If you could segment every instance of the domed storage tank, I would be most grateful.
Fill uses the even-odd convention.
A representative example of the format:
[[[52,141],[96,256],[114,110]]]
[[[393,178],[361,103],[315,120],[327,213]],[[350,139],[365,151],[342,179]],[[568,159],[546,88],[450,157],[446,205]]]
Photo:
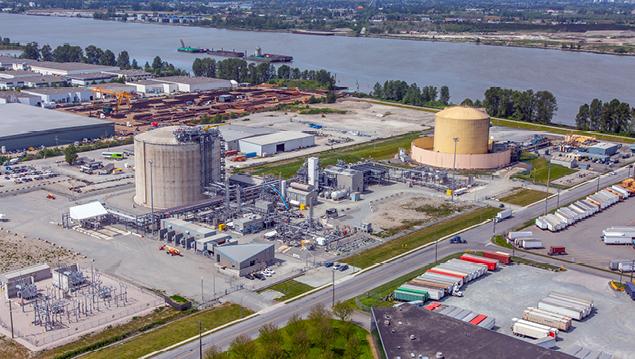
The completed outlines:
[[[490,122],[489,117],[486,113],[473,108],[460,106],[455,106],[444,109],[436,114],[434,134],[434,145],[433,149],[435,152],[454,153],[454,138],[458,138],[456,149],[456,154],[484,154],[488,152],[489,129]]]
[[[187,127],[172,126],[158,128],[135,136],[134,141],[135,163],[135,202],[148,208],[153,204],[155,209],[164,209],[191,204],[206,198],[204,194],[205,188],[209,183],[222,181],[224,171],[221,158],[222,140],[217,129],[204,130],[197,127]]]

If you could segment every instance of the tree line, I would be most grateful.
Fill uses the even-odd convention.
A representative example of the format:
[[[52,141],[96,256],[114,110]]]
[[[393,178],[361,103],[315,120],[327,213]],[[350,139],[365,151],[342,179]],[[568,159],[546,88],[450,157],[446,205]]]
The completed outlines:
[[[353,310],[350,305],[338,302],[331,313],[322,306],[313,307],[309,313],[306,320],[302,320],[299,316],[295,315],[290,318],[285,327],[279,328],[272,324],[266,324],[259,329],[259,336],[255,340],[243,335],[234,338],[226,352],[221,351],[219,347],[213,346],[206,350],[204,359],[278,359],[314,357],[319,358],[359,358],[370,354],[368,344],[364,336],[359,334],[364,332],[349,321]],[[340,319],[340,322],[334,321],[332,315]]]
[[[195,59],[192,66],[192,71],[195,76],[203,76],[220,78],[239,82],[260,83],[264,83],[276,80],[306,80],[315,82],[325,89],[333,89],[335,85],[335,77],[329,72],[323,69],[317,70],[302,70],[298,68],[293,68],[287,65],[281,65],[277,67],[269,63],[264,62],[256,64],[248,62],[242,59],[235,58],[231,58],[218,61],[212,58],[207,57]]]
[[[583,130],[590,130],[616,134],[631,135],[633,132],[633,118],[635,118],[635,107],[633,108],[627,103],[614,99],[606,103],[596,98],[589,104],[584,104],[580,106],[578,114],[576,116],[576,128]]]
[[[496,87],[490,87],[484,94],[483,106],[491,117],[492,116],[542,124],[549,124],[558,108],[555,96],[550,91],[539,91],[535,92],[532,90],[521,91]]]
[[[91,44],[85,48],[68,44],[59,45],[54,49],[48,44],[44,45],[40,48],[37,42],[30,42],[25,45],[23,52],[20,56],[22,58],[43,61],[66,62],[79,62],[98,65],[111,66],[116,66],[122,69],[141,69],[135,58],[131,60],[127,51],[122,51],[117,55],[112,51],[108,49],[102,49]],[[146,62],[143,69],[158,76],[188,75],[187,72],[177,68],[174,65],[164,61],[157,55],[151,64]]]
[[[442,85],[440,89],[431,85],[420,87],[415,83],[410,84],[401,80],[388,80],[383,83],[383,85],[378,82],[374,86],[370,96],[382,100],[395,101],[410,105],[419,106],[439,107],[449,104],[450,98],[449,88]]]

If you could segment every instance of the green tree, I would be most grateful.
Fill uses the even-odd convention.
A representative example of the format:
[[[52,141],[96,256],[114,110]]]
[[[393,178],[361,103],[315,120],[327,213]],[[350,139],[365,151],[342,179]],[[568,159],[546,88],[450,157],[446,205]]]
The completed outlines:
[[[218,347],[214,346],[212,346],[206,350],[204,357],[206,359],[223,359],[227,357]]]
[[[115,55],[112,51],[107,49],[103,53],[99,60],[99,64],[101,65],[108,66],[115,66],[117,63]]]
[[[72,145],[67,146],[64,150],[65,161],[70,165],[71,165],[77,160],[78,156],[78,150],[75,145],[71,144]]]
[[[461,106],[474,107],[474,103],[471,98],[466,98],[461,102]]]
[[[589,108],[589,129],[595,131],[600,130],[600,119],[602,112],[602,101],[596,98],[591,101]]]
[[[361,351],[361,344],[359,339],[355,332],[351,331],[347,337],[346,344],[345,358],[354,359],[359,358]]]
[[[334,315],[339,319],[343,321],[348,321],[351,317],[353,312],[353,308],[349,303],[345,302],[338,301],[333,307],[332,310]]]
[[[255,343],[246,336],[244,335],[240,335],[233,340],[229,347],[228,352],[231,357],[237,359],[253,359],[256,353],[257,348]]]
[[[136,59],[133,59],[131,64],[131,68],[134,69],[140,69],[140,65],[139,67],[138,63]]]
[[[291,70],[290,66],[286,65],[281,65],[277,70],[277,77],[280,79],[290,79],[291,75]]]
[[[545,124],[549,124],[558,108],[556,98],[551,92],[547,91],[537,91],[534,97],[535,109],[535,122]]]
[[[77,46],[72,46],[67,43],[66,44],[56,47],[53,52],[53,57],[54,61],[59,62],[81,62],[85,61],[84,52],[81,47]]]
[[[284,339],[281,332],[275,325],[271,324],[267,324],[259,329],[259,341],[261,344],[260,352],[258,356],[264,359],[280,359],[284,358],[286,354],[284,349],[282,345]]]
[[[590,121],[589,116],[590,112],[590,108],[588,104],[583,104],[585,105],[580,106],[578,113],[576,116],[576,128],[582,130],[589,130]]]
[[[36,42],[30,42],[26,44],[22,54],[19,56],[22,58],[36,60],[38,60],[40,56],[38,45]]]
[[[85,57],[85,61],[90,64],[99,64],[101,58],[103,54],[103,50],[99,48],[94,45],[89,45],[84,49]]]
[[[53,58],[52,49],[50,45],[46,44],[40,49],[40,59],[44,61],[53,61]]]
[[[449,104],[450,99],[450,95],[448,86],[443,86],[440,88],[440,92],[439,99],[442,103],[446,105]]]
[[[334,91],[328,91],[327,95],[326,96],[326,103],[335,103],[337,99],[337,97]]]
[[[121,51],[118,55],[116,60],[116,64],[119,68],[124,69],[130,69],[130,60],[129,55],[127,51]]]
[[[155,56],[152,63],[152,68],[155,72],[159,72],[161,70],[162,66],[163,63],[161,58],[159,56]]]

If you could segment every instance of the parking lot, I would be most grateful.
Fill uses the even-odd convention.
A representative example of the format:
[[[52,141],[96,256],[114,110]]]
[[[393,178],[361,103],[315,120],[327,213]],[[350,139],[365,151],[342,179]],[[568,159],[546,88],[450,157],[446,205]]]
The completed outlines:
[[[536,251],[546,254],[550,246],[565,246],[568,254],[562,258],[606,269],[610,260],[617,259],[630,259],[635,258],[635,251],[631,245],[606,245],[601,241],[602,229],[613,226],[635,226],[635,199],[631,198],[616,204],[561,231],[554,233],[540,229],[534,225],[526,229],[534,232],[534,237],[542,241],[546,248]]]
[[[530,306],[535,307],[539,301],[553,291],[561,292],[594,300],[596,312],[581,322],[575,321],[569,332],[560,332],[557,347],[564,351],[576,345],[595,351],[602,351],[614,355],[614,358],[632,358],[635,351],[635,343],[632,339],[632,334],[635,329],[635,311],[632,310],[633,302],[626,294],[612,291],[608,285],[608,279],[572,270],[557,273],[523,265],[517,265],[503,268],[467,285],[464,291],[465,297],[450,297],[445,300],[446,303],[494,317],[496,321],[497,331],[509,335],[513,335],[511,330],[512,318],[521,318],[524,309]]]

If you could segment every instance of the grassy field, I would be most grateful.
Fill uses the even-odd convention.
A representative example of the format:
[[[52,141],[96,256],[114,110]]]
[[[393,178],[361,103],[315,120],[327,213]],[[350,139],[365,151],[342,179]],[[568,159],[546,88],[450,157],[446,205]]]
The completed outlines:
[[[88,352],[108,345],[140,333],[145,332],[181,317],[185,316],[187,313],[177,311],[168,307],[163,307],[155,310],[153,313],[143,317],[137,317],[125,324],[108,328],[103,331],[93,334],[87,335],[76,341],[45,352],[37,356],[38,358],[49,359],[71,358],[82,353]]]
[[[88,354],[81,358],[100,359],[135,359],[152,352],[169,346],[199,334],[199,322],[202,323],[203,331],[209,330],[251,314],[251,311],[236,304],[226,304],[212,309],[199,312],[184,318],[179,319],[155,330],[138,336],[128,341],[121,344],[105,348],[99,351]]]
[[[273,290],[284,294],[285,295],[275,300],[281,302],[291,298],[295,297],[312,289],[313,287],[303,283],[291,279],[274,285],[263,290],[259,291],[260,292],[267,290]]]
[[[9,338],[0,335],[0,358],[21,359],[27,359],[32,358],[32,356],[28,349],[16,343]]]
[[[548,196],[547,192],[524,188],[516,191],[509,195],[498,199],[502,202],[520,206],[526,206],[536,202],[542,200]]]
[[[532,168],[529,174],[518,174],[513,177],[546,185],[549,176],[551,182],[565,176],[576,172],[576,170],[555,164],[551,164],[550,174],[549,175],[548,163],[546,159],[542,157],[534,157],[530,159],[527,158],[527,162],[531,164]]]
[[[367,250],[344,259],[341,261],[360,268],[365,268],[377,263],[431,242],[455,232],[479,223],[495,216],[499,209],[490,207],[485,207],[474,210],[440,222],[412,233]]]
[[[365,158],[382,159],[390,158],[396,154],[400,148],[409,148],[412,141],[420,136],[419,132],[411,133],[386,139],[375,141],[371,143],[360,144],[347,147],[329,150],[310,155],[319,157],[321,166],[335,165],[338,159],[348,162],[356,162]],[[304,157],[287,160],[279,161],[256,166],[244,169],[249,173],[257,175],[278,175],[284,178],[288,178],[294,175],[304,162]]]

